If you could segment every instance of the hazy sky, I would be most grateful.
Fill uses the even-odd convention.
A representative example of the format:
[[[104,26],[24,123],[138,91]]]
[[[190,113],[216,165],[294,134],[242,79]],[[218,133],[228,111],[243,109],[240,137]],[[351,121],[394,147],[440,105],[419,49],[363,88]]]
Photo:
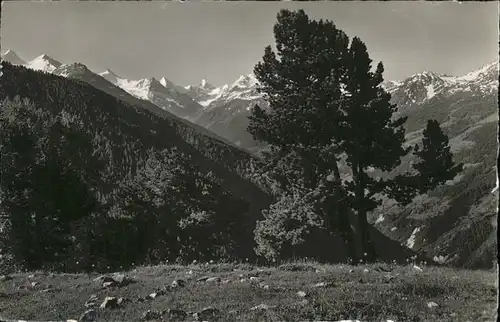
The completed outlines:
[[[99,72],[109,68],[121,76],[134,79],[154,76],[159,79],[163,76],[180,85],[197,84],[203,77],[215,85],[233,82],[239,75],[251,72],[254,66],[262,57],[265,46],[273,43],[272,28],[276,20],[276,14],[282,8],[298,9],[303,8],[310,17],[330,19],[351,37],[358,36],[365,42],[374,61],[383,61],[386,70],[385,79],[398,80],[415,73],[427,70],[454,75],[461,75],[492,61],[498,59],[498,4],[494,2],[457,3],[453,2],[275,2],[206,2],[202,3],[124,2],[2,2],[1,37],[2,52],[9,48],[17,52],[22,59],[29,60],[45,52],[63,63],[80,62]]]

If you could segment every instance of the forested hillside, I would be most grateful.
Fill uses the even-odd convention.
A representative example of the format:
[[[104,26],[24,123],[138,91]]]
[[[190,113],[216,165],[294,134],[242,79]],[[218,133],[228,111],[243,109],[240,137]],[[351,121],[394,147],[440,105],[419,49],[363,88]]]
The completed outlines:
[[[10,219],[4,227],[4,250],[11,250],[26,267],[34,268],[47,265],[66,270],[88,269],[97,265],[103,268],[166,260],[221,257],[250,257],[253,253],[253,223],[260,215],[260,210],[268,205],[272,198],[236,173],[234,164],[218,162],[218,158],[232,149],[213,138],[206,138],[173,119],[162,118],[140,107],[133,106],[98,90],[86,83],[10,65],[3,62],[0,92],[2,132],[2,216]]]

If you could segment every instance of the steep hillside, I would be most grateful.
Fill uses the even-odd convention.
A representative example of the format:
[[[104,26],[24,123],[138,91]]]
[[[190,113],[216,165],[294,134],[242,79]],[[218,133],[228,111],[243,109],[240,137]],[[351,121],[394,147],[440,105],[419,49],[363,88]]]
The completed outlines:
[[[102,199],[114,200],[116,190],[124,183],[133,179],[142,167],[151,151],[177,151],[189,161],[186,165],[179,163],[178,167],[192,167],[183,171],[188,175],[198,176],[189,172],[195,172],[202,176],[215,176],[215,181],[220,188],[230,193],[226,198],[233,198],[243,200],[246,209],[237,213],[239,225],[244,227],[236,247],[241,256],[251,257],[253,253],[253,229],[255,222],[260,216],[260,211],[271,202],[271,197],[237,173],[238,161],[245,165],[248,159],[236,159],[241,156],[249,158],[241,151],[237,150],[212,137],[208,137],[174,117],[160,117],[148,111],[139,104],[135,106],[107,94],[84,82],[70,80],[66,78],[50,74],[37,72],[21,67],[13,66],[4,62],[0,82],[0,101],[5,103],[5,99],[13,100],[17,96],[28,99],[38,108],[49,113],[53,119],[62,118],[80,126],[89,138],[94,138],[94,149],[107,151],[109,160],[107,165],[111,186],[103,192],[109,194]],[[81,77],[98,87],[102,87],[107,91],[117,93],[116,87],[110,87],[102,77],[88,78],[89,72],[82,65],[74,65],[71,72],[76,78]],[[198,204],[198,200],[183,199],[182,194],[178,201],[188,205],[194,202]],[[99,182],[103,178],[97,178],[96,189],[102,186]],[[132,100],[123,93],[125,99]],[[69,68],[64,69],[69,72]]]
[[[437,119],[449,137],[455,160],[464,163],[465,171],[442,187],[426,195],[415,199],[413,203],[403,209],[388,203],[372,214],[372,222],[387,235],[415,250],[429,255],[439,262],[468,267],[491,267],[493,261],[496,257],[496,219],[498,203],[498,191],[493,191],[497,182],[496,165],[498,150],[498,64],[491,64],[464,76],[453,78],[427,74],[413,77],[392,88],[394,101],[401,103],[400,114],[409,117],[406,124],[408,144],[416,144],[421,140],[422,130],[427,119]],[[408,159],[405,165],[412,161]]]

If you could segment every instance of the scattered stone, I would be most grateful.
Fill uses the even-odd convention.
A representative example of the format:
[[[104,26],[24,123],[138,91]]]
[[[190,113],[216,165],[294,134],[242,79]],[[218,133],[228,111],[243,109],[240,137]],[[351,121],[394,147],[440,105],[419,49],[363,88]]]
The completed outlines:
[[[193,273],[192,269],[191,271],[190,269],[189,271],[185,273],[188,275],[192,275]]]
[[[108,276],[103,275],[98,277],[94,279],[94,281],[103,283],[103,287],[117,286],[119,287],[124,286],[129,284],[133,281],[125,276],[127,275],[121,274],[115,273],[114,275]]]
[[[146,297],[150,299],[155,299],[158,295],[158,293],[156,292],[154,292],[150,294]]]
[[[354,271],[355,270],[351,269],[350,268],[349,273],[353,273]]]
[[[219,282],[221,281],[220,277],[211,277],[206,280],[207,283],[214,282]]]
[[[108,282],[104,282],[102,285],[103,288],[107,288],[116,286],[117,285],[116,282],[112,281]]]
[[[125,283],[127,280],[126,276],[123,274],[114,274],[112,277],[114,281],[121,285]]]
[[[36,277],[34,276],[36,275],[32,274],[28,276],[29,279],[33,279]]]
[[[239,280],[241,281],[239,282],[243,283],[247,281],[245,278],[243,278]]]
[[[438,304],[434,302],[428,302],[427,304],[428,308],[432,308],[431,309],[439,306],[438,305]]]
[[[363,271],[363,273],[368,273],[369,271],[369,270],[365,268]]]
[[[196,313],[195,313],[194,317],[199,321],[205,321],[215,319],[217,319],[221,312],[217,309],[213,307],[209,307],[202,309],[200,312]]]
[[[40,291],[42,293],[48,293],[54,291],[54,288],[50,287],[47,288]]]
[[[419,267],[417,265],[413,265],[414,270],[418,271],[419,272],[423,272],[423,270]]]
[[[324,269],[316,269],[315,272],[318,273],[324,273],[327,271]]]
[[[122,297],[120,297],[119,299],[118,297],[117,304],[119,306],[120,306],[124,304],[124,303],[128,300]]]
[[[199,278],[198,277],[197,282],[204,282],[210,278],[209,276],[204,276]]]
[[[171,285],[172,288],[180,288],[185,287],[186,283],[185,281],[181,279],[176,279],[178,280],[174,280]]]
[[[113,278],[112,278],[108,276],[101,275],[101,276],[95,278],[94,281],[97,282],[112,282],[114,281]]]
[[[117,307],[118,306],[117,302],[117,298],[115,297],[106,297],[105,299],[100,306],[100,309],[112,309]]]
[[[39,283],[35,281],[30,283],[31,287],[36,287]]]
[[[334,286],[334,283],[332,282],[319,282],[321,283],[317,283],[312,286],[312,287],[317,288],[325,288]]]
[[[266,290],[270,289],[270,286],[262,282],[259,284],[259,287]]]
[[[253,307],[249,310],[255,311],[253,310],[266,310],[271,309],[277,307],[275,306],[270,306],[266,304],[260,304],[258,305]]]
[[[96,306],[98,301],[99,301],[98,297],[94,294],[85,302],[84,306],[87,307],[85,308],[92,307]]]
[[[14,279],[11,276],[7,275],[1,275],[0,278],[0,282],[3,282],[8,281]]]
[[[296,293],[298,294],[297,295],[302,298],[306,297],[307,295],[304,291],[300,291]]]
[[[146,321],[158,319],[161,319],[163,314],[160,311],[156,310],[149,310],[145,312],[144,312],[141,318],[142,320]]]
[[[169,321],[183,321],[187,318],[188,314],[185,311],[176,309],[168,309],[167,312]]]
[[[81,322],[92,322],[97,321],[97,311],[93,309],[90,309],[86,311],[80,316],[78,321]]]
[[[249,277],[249,280],[252,281],[258,281],[259,279],[259,277],[253,276]]]

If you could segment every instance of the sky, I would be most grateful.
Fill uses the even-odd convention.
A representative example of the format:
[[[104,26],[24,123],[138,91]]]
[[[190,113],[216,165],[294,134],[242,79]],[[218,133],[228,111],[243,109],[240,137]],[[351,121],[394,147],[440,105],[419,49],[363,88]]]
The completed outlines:
[[[3,1],[0,40],[2,53],[11,48],[26,62],[43,53],[63,63],[81,62],[97,73],[108,68],[124,78],[135,79],[154,77],[158,79],[164,76],[178,85],[198,84],[202,78],[217,86],[232,82],[241,75],[251,73],[255,64],[262,59],[265,46],[273,44],[273,29],[278,11],[283,8],[294,9],[303,8],[312,19],[330,19],[350,37],[358,36],[364,41],[374,62],[383,61],[385,68],[384,79],[399,80],[425,70],[459,76],[498,59],[498,3],[494,2],[352,2],[172,2],[53,2]]]

